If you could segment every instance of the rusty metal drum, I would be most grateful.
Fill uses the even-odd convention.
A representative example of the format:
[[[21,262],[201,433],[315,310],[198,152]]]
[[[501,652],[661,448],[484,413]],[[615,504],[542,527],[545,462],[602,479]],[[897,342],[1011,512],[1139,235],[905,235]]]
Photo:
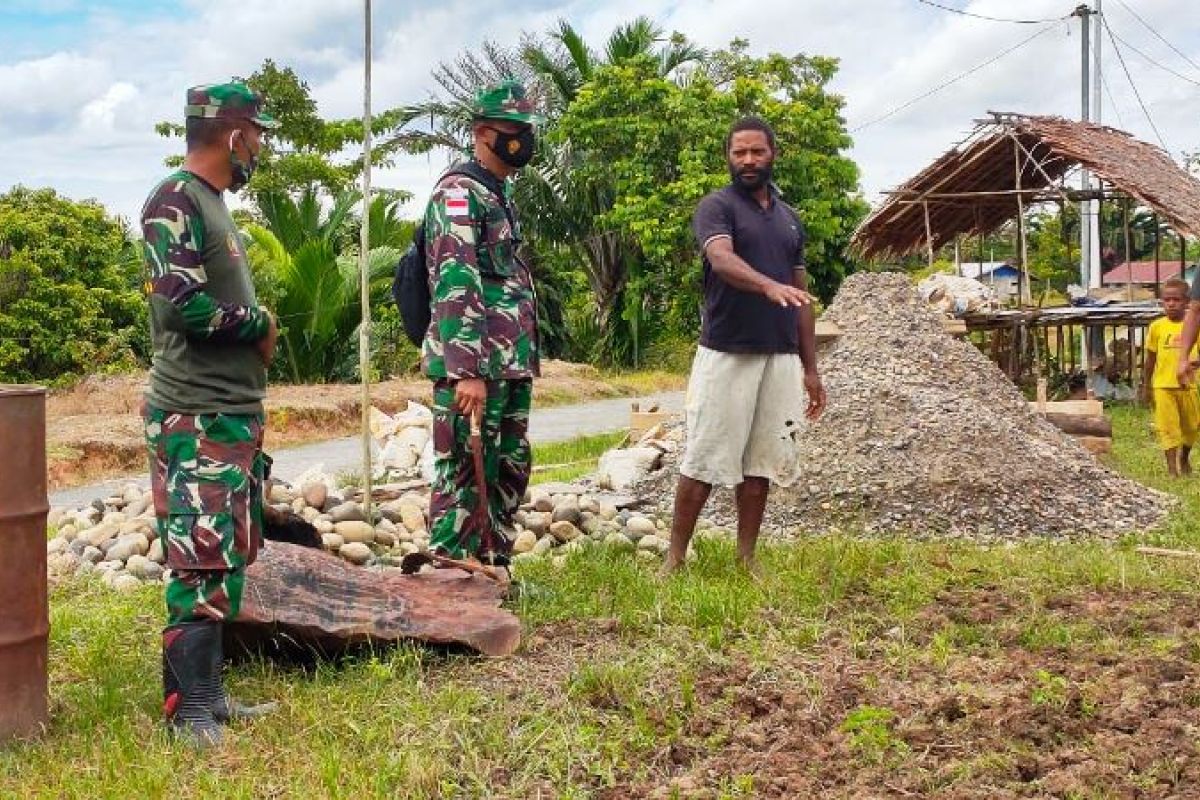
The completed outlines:
[[[48,722],[48,636],[49,632],[46,531],[48,507],[45,438],[45,390],[41,387],[0,385],[0,743],[37,735]]]

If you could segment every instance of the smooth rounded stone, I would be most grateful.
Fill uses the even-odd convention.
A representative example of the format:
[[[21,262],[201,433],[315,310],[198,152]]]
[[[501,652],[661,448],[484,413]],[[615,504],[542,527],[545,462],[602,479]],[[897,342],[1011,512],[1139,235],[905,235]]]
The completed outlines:
[[[59,536],[52,539],[47,542],[47,556],[53,555],[67,551],[71,543],[66,538]]]
[[[556,506],[552,514],[552,522],[569,522],[576,526],[581,520],[581,511],[577,501],[573,498],[569,498],[559,502]]]
[[[119,592],[128,593],[135,591],[142,586],[142,581],[137,577],[131,574],[126,573],[113,578],[111,584],[112,588]]]
[[[622,526],[626,525],[630,518],[634,516],[633,513],[627,510],[620,510],[614,518],[615,521]]]
[[[157,574],[161,574],[161,567],[149,559],[144,556],[134,554],[130,556],[126,564],[126,571],[130,574],[142,579],[146,579],[150,577],[150,572],[152,568],[157,568]]]
[[[394,547],[397,543],[397,539],[394,533],[390,531],[376,529],[374,536],[375,543],[388,548]]]
[[[605,545],[621,550],[626,550],[631,551],[635,549],[635,543],[628,537],[621,533],[611,533],[605,537],[604,542]]]
[[[56,508],[47,513],[47,526],[57,528],[64,520],[67,513],[66,509]]]
[[[581,512],[596,514],[600,512],[600,502],[594,497],[590,495],[580,495],[578,502]]]
[[[599,502],[597,512],[602,519],[607,520],[613,520],[618,516],[619,512],[615,505],[607,502]]]
[[[115,545],[106,552],[108,560],[125,561],[134,555],[145,555],[149,551],[150,543],[148,537],[141,533],[132,533],[120,537]]]
[[[421,552],[422,548],[410,541],[402,541],[399,546],[399,549],[402,556],[414,553]]]
[[[61,575],[73,574],[81,562],[80,557],[68,552],[60,552],[52,555],[47,558],[47,569],[50,574]]]
[[[152,497],[141,497],[129,503],[124,510],[126,514],[129,518],[141,517],[146,511],[152,507],[153,501]]]
[[[648,562],[655,562],[659,560],[660,554],[655,551],[644,549],[639,549],[636,553],[636,555],[640,560]]]
[[[339,549],[339,555],[346,560],[357,565],[363,565],[371,558],[372,552],[366,544],[359,542],[348,542]]]
[[[536,534],[528,529],[520,533],[513,542],[512,551],[518,554],[531,552],[538,542],[538,538]]]
[[[515,512],[513,516],[513,521],[518,525],[524,527],[528,510],[522,508]]]
[[[375,532],[373,527],[365,521],[351,521],[334,522],[334,532],[340,535],[348,543],[369,543],[374,541]]]
[[[291,504],[295,498],[295,495],[288,486],[282,483],[275,483],[271,485],[268,494],[268,499],[270,503]]]
[[[654,534],[657,529],[654,522],[648,518],[640,515],[631,517],[624,525],[628,533],[642,536]]]
[[[297,497],[292,501],[291,506],[292,512],[299,515],[309,508],[302,497]]]
[[[67,549],[70,552],[76,555],[82,555],[86,550],[92,546],[87,543],[86,540],[80,539],[76,539],[71,541]]]
[[[144,567],[144,580],[149,581],[162,581],[166,571],[164,566],[155,562],[151,561]]]
[[[340,493],[334,492],[329,492],[324,503],[321,508],[323,513],[328,513],[338,506],[344,503],[344,498]]]
[[[154,533],[153,527],[147,519],[134,519],[121,524],[118,530],[118,536],[123,536],[135,533],[141,533],[151,539],[151,534]]]
[[[306,505],[299,511],[299,515],[307,522],[312,523],[321,517],[321,512],[317,509]]]
[[[68,524],[58,527],[57,534],[69,541],[73,541],[77,538],[79,531],[75,525],[71,524]]]
[[[536,534],[539,538],[548,533],[551,520],[549,515],[543,512],[529,512],[526,516],[524,524],[526,529]]]
[[[550,525],[550,535],[554,537],[557,541],[565,543],[571,542],[580,537],[582,533],[575,525],[568,521],[556,521]]]
[[[344,538],[339,534],[330,532],[322,534],[322,542],[325,549],[336,552],[346,543]]]
[[[94,563],[87,561],[81,561],[75,571],[76,577],[81,577],[96,573],[96,566]]]
[[[143,490],[135,484],[127,484],[121,496],[124,503],[129,504],[141,501],[144,495]]]
[[[310,481],[302,485],[301,490],[302,498],[307,505],[315,509],[321,509],[329,495],[328,486],[322,481]]]
[[[155,539],[151,544],[146,556],[151,561],[158,564],[165,564],[165,554],[164,545],[161,539]]]
[[[539,512],[546,513],[553,512],[555,507],[553,499],[548,494],[539,494],[534,496],[532,503],[534,510]]]
[[[124,563],[119,561],[105,560],[100,560],[96,565],[98,570],[102,572],[122,572],[124,569]]]
[[[332,533],[334,530],[334,523],[329,519],[321,517],[318,517],[311,521],[318,533],[323,534]]]
[[[334,508],[328,512],[330,518],[335,524],[344,522],[355,521],[366,521],[364,510],[359,503],[351,501],[343,503]]]
[[[604,520],[597,515],[585,515],[580,527],[587,536],[593,536],[601,535],[607,532],[605,529],[606,524]]]
[[[553,549],[559,543],[552,536],[546,535],[538,540],[530,552],[535,555],[543,555]]]
[[[100,549],[91,546],[88,546],[79,556],[81,560],[94,565],[98,564],[103,560],[104,555]]]
[[[118,526],[122,523],[128,521],[129,517],[121,511],[109,511],[104,513],[100,521],[101,524],[116,523]]]
[[[400,506],[401,525],[402,523],[408,531],[415,533],[426,529],[426,521],[424,509],[414,503],[406,502]]]
[[[88,543],[94,546],[101,546],[104,542],[117,537],[119,528],[116,524],[110,523],[105,523],[89,529],[83,534]]]

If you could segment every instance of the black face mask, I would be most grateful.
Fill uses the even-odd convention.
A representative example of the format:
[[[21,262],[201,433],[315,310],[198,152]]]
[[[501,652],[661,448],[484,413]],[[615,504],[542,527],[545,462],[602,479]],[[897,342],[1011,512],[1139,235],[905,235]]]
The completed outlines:
[[[504,164],[519,170],[528,164],[534,153],[536,140],[532,127],[525,127],[515,134],[509,133],[496,128],[489,128],[497,133],[495,143],[488,146]]]
[[[732,181],[738,186],[750,192],[756,191],[771,183],[773,175],[773,163],[772,161],[756,172],[753,176],[741,174],[731,163],[729,169]]]

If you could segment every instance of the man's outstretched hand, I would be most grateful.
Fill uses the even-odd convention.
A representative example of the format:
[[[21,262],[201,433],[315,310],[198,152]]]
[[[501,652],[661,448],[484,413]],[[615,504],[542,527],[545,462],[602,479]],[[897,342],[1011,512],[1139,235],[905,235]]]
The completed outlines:
[[[805,414],[809,420],[816,420],[821,416],[827,405],[827,397],[819,372],[805,372],[804,379],[804,387],[808,398],[808,402]]]

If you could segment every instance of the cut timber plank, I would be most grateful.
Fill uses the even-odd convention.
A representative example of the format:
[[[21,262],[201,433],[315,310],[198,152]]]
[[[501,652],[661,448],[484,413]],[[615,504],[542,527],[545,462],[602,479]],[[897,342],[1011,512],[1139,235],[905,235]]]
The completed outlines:
[[[1103,403],[1099,400],[1093,399],[1085,400],[1052,401],[1044,403],[1044,408],[1039,408],[1037,401],[1029,401],[1030,408],[1035,411],[1042,411],[1046,413],[1069,414],[1081,416],[1099,416],[1103,414]]]
[[[653,411],[632,411],[629,426],[631,438],[636,441],[652,428],[673,418],[673,414],[669,412]]]
[[[1109,454],[1112,450],[1112,439],[1109,437],[1101,437],[1081,435],[1076,435],[1071,437],[1087,450],[1094,455]]]
[[[1138,546],[1134,551],[1140,554],[1195,559],[1200,559],[1200,552],[1147,546]]]
[[[821,344],[837,339],[842,333],[840,326],[833,322],[819,317],[815,323],[815,331],[817,343]],[[951,335],[965,335],[968,331],[965,320],[953,318],[942,318],[943,331]]]

